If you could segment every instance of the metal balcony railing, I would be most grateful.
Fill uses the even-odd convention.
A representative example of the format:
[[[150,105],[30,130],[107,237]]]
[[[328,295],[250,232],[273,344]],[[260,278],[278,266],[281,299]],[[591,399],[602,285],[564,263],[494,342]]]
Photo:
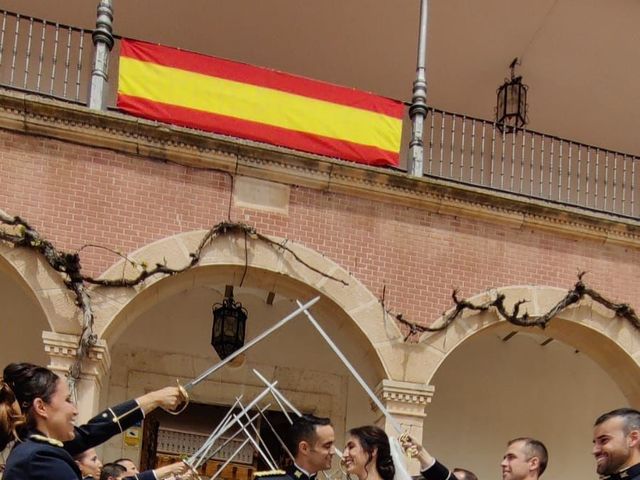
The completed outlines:
[[[640,216],[638,190],[640,183],[640,158],[536,132],[520,129],[504,131],[493,122],[429,108],[424,128],[424,172],[425,176],[609,214],[637,220]],[[0,10],[0,86],[87,105],[92,79],[92,63],[96,48],[92,37],[96,32]],[[105,105],[115,105],[118,61],[106,62],[104,76],[111,79],[108,90],[104,93]],[[105,21],[109,23],[103,8],[97,40],[104,39]],[[109,25],[107,35],[115,41],[110,55],[117,57],[119,53],[118,38],[111,35]]]
[[[640,184],[640,158],[524,129],[502,130],[502,126],[495,123],[430,108],[426,119],[424,140],[425,146],[424,175],[491,189],[630,218],[638,218],[640,214],[638,203],[638,188]]]
[[[40,94],[76,103],[86,104],[91,70],[91,61],[93,53],[92,32],[74,27],[50,22],[5,11],[0,11],[0,84],[6,87]]]

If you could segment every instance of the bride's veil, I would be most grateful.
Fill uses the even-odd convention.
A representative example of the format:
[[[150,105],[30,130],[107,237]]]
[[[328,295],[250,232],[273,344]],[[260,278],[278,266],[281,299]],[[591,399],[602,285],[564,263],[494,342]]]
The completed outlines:
[[[406,458],[403,450],[397,438],[389,436],[389,440],[390,446],[391,456],[393,460],[395,469],[395,473],[394,480],[412,480],[412,478],[408,471],[406,463]]]

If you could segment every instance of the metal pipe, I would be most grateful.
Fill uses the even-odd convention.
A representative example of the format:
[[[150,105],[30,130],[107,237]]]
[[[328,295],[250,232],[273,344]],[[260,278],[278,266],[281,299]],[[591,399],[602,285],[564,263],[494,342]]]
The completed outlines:
[[[424,123],[427,113],[426,94],[427,96],[426,69],[426,52],[427,30],[428,6],[428,0],[421,0],[420,5],[420,16],[417,60],[416,79],[413,83],[412,99],[412,103],[409,109],[409,115],[412,121],[412,135],[409,147],[409,157],[408,161],[409,171],[411,175],[422,177],[424,170],[424,156],[423,133]]]
[[[88,102],[89,108],[97,110],[106,110],[106,97],[108,82],[108,70],[109,54],[114,45],[113,28],[113,9],[111,0],[101,0],[97,8],[97,12],[96,29],[93,31],[92,36],[95,47]]]

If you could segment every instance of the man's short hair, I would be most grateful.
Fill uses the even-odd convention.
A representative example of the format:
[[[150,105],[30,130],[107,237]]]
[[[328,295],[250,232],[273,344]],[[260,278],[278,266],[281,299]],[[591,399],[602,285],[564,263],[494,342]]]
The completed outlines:
[[[458,467],[454,468],[452,473],[458,478],[461,480],[478,480],[478,477],[472,472],[466,469],[465,469]],[[460,475],[456,475],[457,472]]]
[[[534,457],[537,457],[539,461],[538,476],[541,476],[544,472],[548,463],[548,452],[546,447],[541,441],[528,437],[519,437],[509,441],[507,445],[510,446],[517,442],[524,442],[524,450],[528,460]]]
[[[320,426],[331,425],[331,422],[329,418],[315,416],[310,414],[307,414],[294,419],[289,431],[287,446],[293,456],[297,456],[300,442],[305,441],[312,445],[315,441],[317,436],[316,429]]]
[[[115,463],[110,463],[104,464],[101,470],[100,476],[100,480],[107,480],[111,477],[112,478],[117,478],[121,476],[126,473],[126,468],[120,464],[113,462]]]
[[[623,429],[625,434],[629,433],[633,430],[640,430],[640,411],[630,408],[619,408],[606,413],[596,419],[594,426],[597,426],[612,418],[617,417],[622,418],[624,424]]]

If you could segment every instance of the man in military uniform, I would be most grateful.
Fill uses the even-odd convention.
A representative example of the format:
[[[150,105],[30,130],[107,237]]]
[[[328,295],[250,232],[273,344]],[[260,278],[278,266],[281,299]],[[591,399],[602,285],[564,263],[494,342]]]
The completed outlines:
[[[597,473],[612,480],[624,479],[629,480],[640,480],[640,411],[629,408],[621,408],[601,415],[595,422],[593,438],[593,453],[595,457]]]
[[[294,464],[284,471],[256,473],[256,476],[273,480],[314,480],[318,471],[330,469],[335,449],[334,443],[335,439],[334,430],[329,419],[310,415],[304,415],[294,419],[289,431],[285,445],[294,458]]]
[[[542,475],[546,468],[548,460],[548,451],[542,442],[528,437],[521,437],[509,441],[501,465],[503,480],[536,480]],[[432,457],[426,449],[408,435],[404,435],[401,439],[402,445],[409,455],[419,460],[422,477],[426,480],[457,480],[456,476],[445,466]]]

